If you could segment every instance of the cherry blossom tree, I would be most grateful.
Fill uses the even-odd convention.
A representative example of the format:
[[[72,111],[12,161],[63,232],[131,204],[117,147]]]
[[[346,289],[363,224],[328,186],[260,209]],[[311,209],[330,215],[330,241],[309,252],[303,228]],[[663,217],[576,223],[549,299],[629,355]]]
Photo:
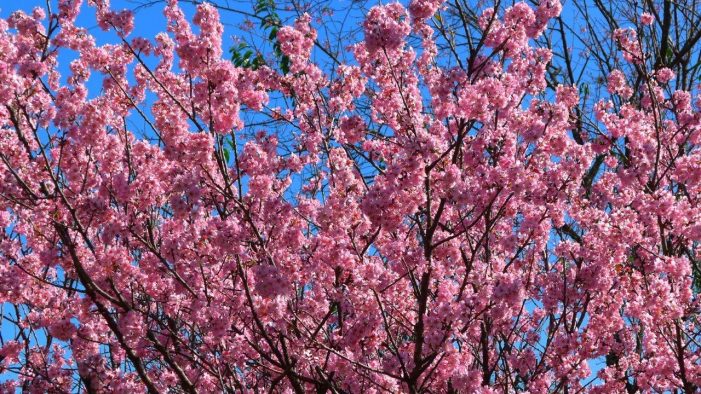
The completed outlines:
[[[271,53],[226,55],[218,6],[200,3],[190,21],[175,0],[163,6],[168,29],[155,37],[134,37],[133,13],[111,8],[108,0],[62,0],[28,14],[19,10],[0,22],[0,262],[1,333],[0,364],[2,392],[323,392],[344,393],[391,392],[501,393],[506,392],[697,392],[701,386],[700,279],[698,257],[701,234],[701,100],[691,82],[690,50],[657,51],[656,22],[663,33],[672,11],[636,13],[637,29],[617,25],[610,36],[594,37],[620,59],[598,74],[606,88],[593,99],[571,71],[558,78],[553,67],[572,64],[566,42],[547,46],[557,29],[565,31],[559,0],[468,8],[463,1],[417,0],[373,6],[366,11],[359,40],[342,43],[348,55],[341,57],[319,42],[315,17],[301,12],[292,24],[267,23]],[[101,45],[75,18],[92,6],[100,28],[112,34],[113,42]],[[330,61],[313,61],[319,51]]]

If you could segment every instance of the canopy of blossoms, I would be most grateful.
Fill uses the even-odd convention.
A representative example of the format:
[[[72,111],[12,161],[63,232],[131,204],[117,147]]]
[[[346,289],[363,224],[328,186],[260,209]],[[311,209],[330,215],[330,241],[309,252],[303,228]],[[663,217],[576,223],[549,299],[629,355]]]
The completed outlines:
[[[701,233],[701,173],[699,97],[666,88],[674,73],[664,68],[653,70],[635,90],[620,70],[605,76],[610,97],[596,104],[598,135],[579,135],[572,113],[581,96],[576,86],[556,86],[548,95],[545,74],[552,53],[531,43],[562,10],[558,0],[479,11],[480,40],[460,65],[446,66],[430,20],[444,6],[441,0],[423,0],[374,6],[365,16],[363,42],[347,43],[355,61],[328,70],[312,61],[317,34],[309,14],[278,30],[275,38],[290,67],[236,67],[222,52],[223,29],[216,7],[202,4],[190,22],[174,0],[164,6],[169,30],[152,38],[133,37],[133,14],[111,9],[108,1],[61,0],[55,10],[18,11],[0,22],[0,284],[3,320],[0,366],[3,392],[285,392],[449,392],[454,393],[695,391],[701,387],[700,308],[694,272]],[[624,61],[643,68],[646,55],[634,30],[621,29],[613,35]],[[116,34],[113,43],[101,45],[75,20],[80,10],[95,6],[99,26]],[[88,81],[99,81],[101,89],[88,91]],[[248,124],[263,119],[272,126]]]

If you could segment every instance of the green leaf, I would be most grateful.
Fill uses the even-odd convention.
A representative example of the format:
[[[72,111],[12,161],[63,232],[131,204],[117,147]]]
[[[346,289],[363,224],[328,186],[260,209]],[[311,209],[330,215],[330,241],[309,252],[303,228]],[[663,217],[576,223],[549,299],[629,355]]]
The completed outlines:
[[[672,61],[673,57],[673,50],[671,46],[667,46],[664,56],[665,56],[665,63],[668,63]]]
[[[226,162],[227,164],[230,160],[230,152],[228,148],[224,147],[223,148],[223,155]]]
[[[252,63],[252,67],[250,67],[254,70],[256,70],[262,66],[265,65],[265,61],[262,55],[259,53],[254,59]]]
[[[280,62],[280,68],[283,73],[283,74],[287,74],[289,71],[289,65],[290,61],[289,57],[285,56],[283,56]]]

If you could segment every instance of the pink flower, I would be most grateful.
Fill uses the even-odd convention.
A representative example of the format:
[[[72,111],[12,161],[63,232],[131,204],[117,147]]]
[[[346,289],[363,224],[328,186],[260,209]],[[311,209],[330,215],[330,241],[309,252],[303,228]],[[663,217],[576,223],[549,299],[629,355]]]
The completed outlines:
[[[651,25],[654,23],[655,19],[653,15],[649,13],[645,12],[640,15],[640,20],[643,25]]]
[[[623,54],[624,59],[629,63],[640,64],[644,61],[644,54],[641,47],[635,30],[631,29],[626,29],[618,28],[613,33],[613,38],[618,44]]]
[[[628,86],[625,75],[619,70],[613,70],[608,77],[608,84],[607,86],[609,93],[614,93],[620,95],[622,98],[627,99],[631,97],[633,93],[633,89]]]
[[[69,339],[76,333],[77,329],[69,319],[62,319],[49,326],[49,333],[54,337],[60,340],[65,341]]]
[[[372,7],[368,13],[365,21],[363,25],[365,33],[365,40],[368,51],[372,53],[383,49],[389,51],[399,49],[402,45],[406,36],[410,33],[411,29],[407,13],[403,6],[398,3],[392,3],[388,5]]]
[[[674,79],[675,77],[675,73],[670,69],[666,67],[660,69],[655,72],[655,77],[660,83],[665,84]]]
[[[413,18],[418,21],[422,21],[426,19],[431,18],[442,4],[443,4],[444,0],[412,0],[409,5],[409,11],[412,17]]]
[[[557,101],[562,103],[568,107],[573,107],[578,104],[580,99],[578,90],[576,86],[557,86]]]

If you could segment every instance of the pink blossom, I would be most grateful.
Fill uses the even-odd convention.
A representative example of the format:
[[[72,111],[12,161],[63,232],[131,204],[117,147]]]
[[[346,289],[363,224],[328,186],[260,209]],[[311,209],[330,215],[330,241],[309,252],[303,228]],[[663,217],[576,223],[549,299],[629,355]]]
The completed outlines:
[[[619,70],[613,70],[608,77],[608,91],[611,93],[619,94],[622,98],[627,99],[631,97],[633,93],[633,89],[629,87],[624,74]]]
[[[407,13],[403,6],[398,3],[392,3],[385,6],[373,6],[368,13],[364,23],[365,39],[368,51],[373,52],[380,50],[392,50],[399,49],[402,45],[405,38],[411,30]]]
[[[645,12],[640,15],[640,20],[643,25],[651,25],[654,23],[655,19],[653,15],[649,13]]]
[[[665,84],[675,78],[675,73],[670,69],[666,67],[660,69],[655,72],[655,76],[658,81],[663,84]]]

